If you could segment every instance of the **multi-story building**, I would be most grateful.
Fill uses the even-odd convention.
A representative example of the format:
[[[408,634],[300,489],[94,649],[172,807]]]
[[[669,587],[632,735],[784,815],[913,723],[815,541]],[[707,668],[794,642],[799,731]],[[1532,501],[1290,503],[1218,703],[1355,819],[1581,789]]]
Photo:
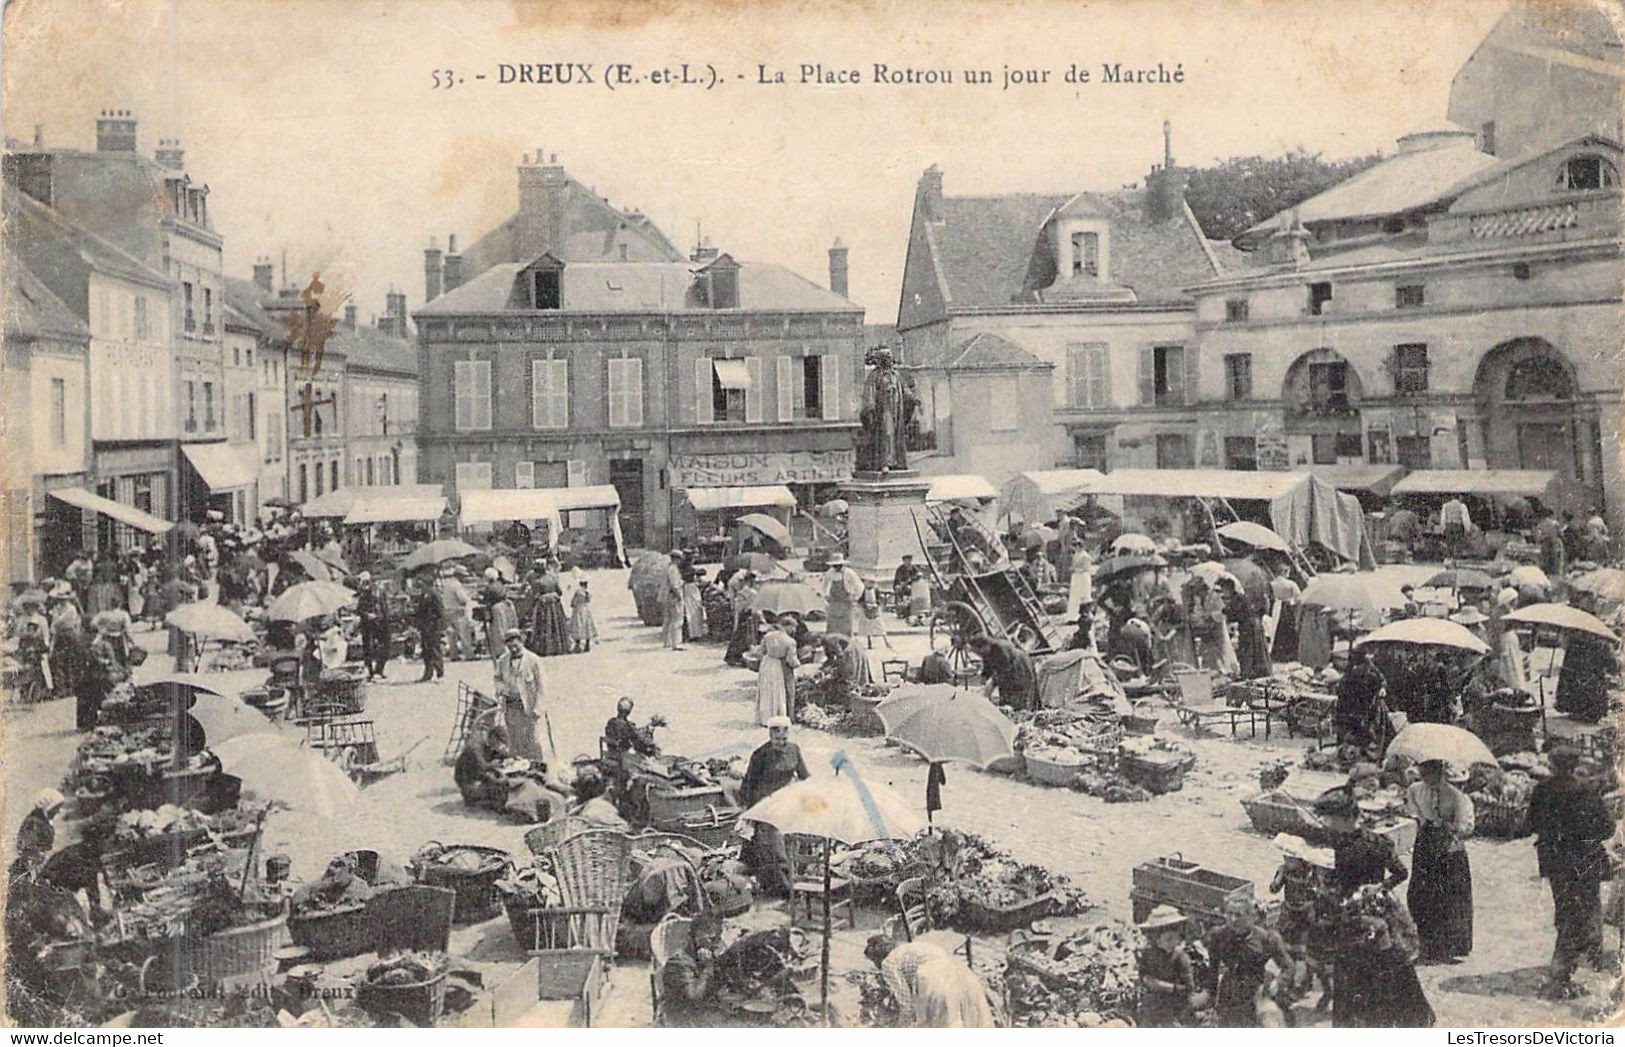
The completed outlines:
[[[79,528],[50,528],[44,518],[49,493],[71,492],[68,497],[85,496],[90,460],[89,364],[91,329],[30,268],[14,256],[5,280],[4,368],[2,372],[4,415],[0,425],[7,451],[0,466],[0,505],[5,523],[4,568],[6,583],[32,580],[63,569],[77,550]]]
[[[252,372],[236,390],[246,423],[249,441],[253,442],[257,473],[257,486],[262,517],[266,500],[289,498],[286,434],[288,424],[286,366],[288,331],[261,308],[261,298],[268,292],[256,283],[227,276],[224,282],[227,334],[253,335],[254,342],[251,357],[246,342],[241,345],[245,364],[251,364]],[[271,266],[261,262],[256,269],[270,285]]]
[[[46,488],[52,497],[33,503],[44,557],[53,564],[62,548],[128,548],[167,528],[176,508],[177,427],[173,407],[169,301],[175,282],[129,253],[75,223],[10,182],[4,190],[8,250],[89,330],[86,412],[89,419],[90,458],[83,492],[74,485]]]
[[[706,525],[714,513],[745,509],[756,499],[810,499],[851,474],[861,363],[862,308],[777,265],[739,261],[706,245],[684,260],[645,217],[614,209],[539,155],[519,168],[519,212],[462,256],[426,252],[426,305],[416,313],[422,381],[419,434],[423,478],[455,492],[472,488],[614,486],[620,500],[623,530],[630,545],[662,543]],[[840,248],[836,279],[845,277],[845,248]]]
[[[1218,275],[1229,246],[1208,242],[1184,201],[1185,174],[1165,154],[1165,163],[1147,175],[1145,188],[1071,194],[1018,193],[968,197],[945,196],[942,171],[928,167],[917,187],[897,325],[903,356],[921,400],[911,462],[927,474],[978,472],[997,483],[1020,471],[1064,463],[1090,467],[1191,465],[1191,410],[1197,386],[1193,303],[1185,285]]]
[[[391,291],[387,297],[386,313],[372,325],[357,324],[355,305],[347,306],[341,323],[330,343],[345,358],[346,446],[349,486],[395,486],[417,483],[418,370],[419,362],[416,346],[406,338],[405,294]]]

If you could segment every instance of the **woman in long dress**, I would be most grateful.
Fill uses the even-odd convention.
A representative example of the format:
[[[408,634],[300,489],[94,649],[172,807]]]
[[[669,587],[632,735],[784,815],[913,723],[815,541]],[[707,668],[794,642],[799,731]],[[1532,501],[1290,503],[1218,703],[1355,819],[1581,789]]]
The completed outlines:
[[[500,578],[499,572],[493,567],[485,570],[485,584],[479,592],[478,599],[483,606],[487,651],[494,664],[500,660],[504,650],[504,639],[508,632],[519,627],[517,610]]]
[[[708,635],[707,619],[705,615],[701,585],[705,577],[704,570],[685,563],[683,570],[682,607],[684,626],[688,641],[704,641]]]
[[[1298,614],[1301,589],[1290,576],[1290,569],[1286,563],[1277,565],[1276,574],[1270,585],[1271,594],[1276,606],[1274,632],[1271,647],[1271,657],[1273,662],[1293,662],[1298,660]]]
[[[1452,961],[1471,954],[1473,937],[1472,876],[1463,842],[1474,830],[1474,803],[1446,780],[1443,761],[1423,761],[1419,766],[1422,779],[1407,790],[1407,812],[1420,823],[1413,849],[1407,903],[1417,929],[1422,959]]]
[[[533,615],[530,648],[538,654],[545,657],[570,653],[572,648],[568,630],[568,619],[562,603],[562,587],[558,577],[550,568],[538,578],[535,584],[536,603]]]
[[[762,643],[763,651],[758,676],[757,723],[764,726],[774,717],[791,716],[794,706],[794,670],[800,665],[795,641],[781,626],[782,620],[765,633]]]
[[[597,637],[596,625],[592,609],[588,583],[585,579],[578,579],[571,600],[570,632],[576,650],[581,653],[589,652],[592,644]]]

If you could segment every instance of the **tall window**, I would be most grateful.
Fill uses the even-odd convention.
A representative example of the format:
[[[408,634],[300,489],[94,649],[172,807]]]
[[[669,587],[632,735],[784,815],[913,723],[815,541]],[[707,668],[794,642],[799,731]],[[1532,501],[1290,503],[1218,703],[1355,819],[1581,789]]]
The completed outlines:
[[[569,422],[568,359],[553,359],[539,358],[532,361],[532,425],[536,428],[568,428]]]
[[[487,430],[492,427],[491,406],[491,363],[487,361],[454,361],[454,428],[460,431],[477,430]]]
[[[1099,234],[1094,232],[1076,232],[1071,236],[1072,250],[1072,272],[1074,276],[1099,277]]]
[[[332,490],[338,490],[340,485],[339,478],[339,462],[335,459],[329,463],[329,472],[330,486]]]
[[[1394,392],[1400,396],[1425,396],[1429,387],[1429,362],[1427,345],[1420,343],[1395,345],[1392,357]]]
[[[824,396],[822,376],[824,356],[808,355],[801,360],[803,384],[803,417],[810,419],[822,418],[824,411]]]
[[[214,387],[212,382],[203,382],[205,412],[204,431],[213,431],[216,427],[216,420],[214,408]]]
[[[314,493],[316,497],[320,497],[324,494],[325,488],[325,472],[321,463],[317,462],[314,467],[315,487]]]
[[[540,270],[533,273],[533,296],[534,308],[541,310],[558,310],[562,307],[561,272],[557,270]]]
[[[186,414],[184,424],[185,432],[195,432],[197,428],[196,395],[194,382],[189,380],[183,383],[183,388],[186,404]]]
[[[1107,470],[1107,437],[1105,433],[1073,432],[1074,467],[1094,469],[1103,472]]]
[[[138,295],[134,301],[134,311],[135,339],[140,340],[145,340],[149,337],[148,314],[148,299],[143,295]]]
[[[1325,411],[1344,411],[1350,408],[1348,392],[1348,364],[1344,361],[1310,363],[1308,371],[1309,385],[1309,402],[1312,407]]]
[[[608,359],[608,424],[613,427],[637,427],[643,425],[643,379],[641,358]]]
[[[1108,347],[1104,344],[1071,344],[1067,348],[1067,404],[1076,408],[1096,408],[1109,406],[1110,400],[1108,358]]]
[[[1194,362],[1194,353],[1181,346],[1158,346],[1140,351],[1140,383],[1141,404],[1160,406],[1184,405],[1195,393],[1194,382],[1187,381],[1187,370]]]
[[[994,432],[1008,432],[1017,430],[1019,426],[1020,408],[1019,383],[1017,378],[1012,376],[999,376],[990,379],[989,400],[989,431]]]
[[[306,464],[301,464],[298,468],[298,499],[301,504],[308,501],[310,496],[309,485],[308,468]]]
[[[211,335],[214,330],[213,301],[212,288],[203,288],[204,316],[204,332]]]
[[[1156,447],[1157,469],[1185,468],[1191,468],[1194,462],[1190,438],[1185,433],[1163,433],[1156,436]]]
[[[50,383],[51,406],[50,404],[52,441],[59,446],[66,445],[66,389],[65,378],[51,378]]]
[[[747,402],[750,385],[750,375],[745,361],[738,359],[706,359],[710,371],[711,417],[713,421],[726,422],[743,422],[747,420]]]
[[[1226,354],[1225,359],[1226,387],[1229,400],[1247,400],[1252,398],[1253,392],[1252,367],[1252,357],[1250,353]]]
[[[194,311],[194,288],[191,282],[183,282],[184,330],[189,334],[196,330]]]
[[[375,466],[373,458],[367,457],[365,460],[365,482],[367,486],[371,486],[375,484]]]
[[[1333,296],[1332,284],[1328,282],[1317,282],[1309,284],[1309,311],[1311,315],[1321,315],[1326,304],[1332,300]]]

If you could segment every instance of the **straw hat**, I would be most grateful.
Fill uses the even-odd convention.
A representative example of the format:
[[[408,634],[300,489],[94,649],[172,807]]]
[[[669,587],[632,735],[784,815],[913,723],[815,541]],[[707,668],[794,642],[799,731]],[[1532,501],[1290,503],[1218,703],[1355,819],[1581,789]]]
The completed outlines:
[[[831,568],[844,566],[847,562],[843,553],[836,552],[828,555],[826,559],[826,565]]]
[[[1488,616],[1484,614],[1475,607],[1470,606],[1449,616],[1449,620],[1465,626],[1481,624],[1490,620]]]
[[[75,594],[74,590],[70,583],[65,581],[61,581],[51,588],[47,595],[49,599],[72,599]]]
[[[781,728],[789,729],[792,725],[792,722],[789,717],[780,715],[769,718],[763,725],[766,729]]]
[[[93,622],[93,626],[98,633],[105,636],[116,636],[121,635],[125,632],[126,624],[123,616],[111,611],[98,613]]]
[[[1335,868],[1335,853],[1329,848],[1318,848],[1310,845],[1301,837],[1281,832],[1274,837],[1272,843],[1285,856],[1296,858],[1318,868],[1331,869]]]
[[[1137,925],[1142,932],[1149,932],[1168,929],[1184,924],[1188,918],[1181,911],[1171,905],[1163,904],[1157,906],[1150,911],[1144,920]]]
[[[522,630],[518,628],[509,628],[504,633],[504,640],[522,639],[524,634]]]

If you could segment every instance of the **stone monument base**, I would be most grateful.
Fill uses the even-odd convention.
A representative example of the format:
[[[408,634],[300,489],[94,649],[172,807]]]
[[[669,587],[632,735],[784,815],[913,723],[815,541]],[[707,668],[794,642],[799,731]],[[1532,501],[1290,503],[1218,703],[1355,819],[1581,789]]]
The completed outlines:
[[[840,495],[848,504],[848,564],[868,584],[889,584],[904,555],[914,555],[917,564],[925,562],[919,534],[930,533],[924,512],[930,480],[910,470],[883,474],[858,473],[840,485]],[[916,531],[916,514],[920,531]]]

